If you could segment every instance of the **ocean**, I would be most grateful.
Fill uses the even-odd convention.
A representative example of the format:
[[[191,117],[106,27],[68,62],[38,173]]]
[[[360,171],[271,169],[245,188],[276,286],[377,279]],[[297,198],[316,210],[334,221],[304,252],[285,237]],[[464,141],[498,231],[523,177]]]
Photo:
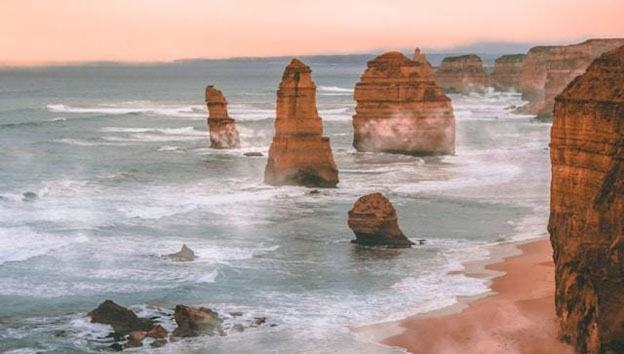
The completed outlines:
[[[305,57],[317,87],[317,105],[338,166],[340,181],[337,189],[322,189],[318,195],[303,187],[263,185],[263,174],[273,130],[276,90],[288,58],[199,61],[135,65],[105,63],[79,66],[0,69],[0,353],[81,353],[102,351],[112,343],[106,326],[91,324],[86,314],[107,298],[147,316],[170,314],[176,304],[211,307],[224,315],[226,329],[265,316],[268,324],[222,337],[201,337],[171,343],[158,351],[170,353],[390,353],[402,351],[375,344],[348,329],[362,325],[398,319],[455,304],[458,296],[474,296],[488,291],[486,280],[462,275],[462,262],[487,258],[490,244],[546,236],[550,173],[548,145],[550,124],[512,113],[512,107],[522,104],[520,94],[489,91],[483,94],[451,95],[457,122],[456,156],[418,157],[377,153],[357,153],[352,146],[353,88],[365,68],[367,56]],[[413,240],[425,239],[425,244],[402,250],[359,247],[349,242],[355,237],[347,225],[347,213],[357,198],[371,192],[383,192],[396,207],[403,232]],[[241,150],[210,150],[203,93],[209,83],[222,90],[228,99],[230,115],[237,120],[242,142]],[[184,243],[200,256],[195,262],[178,263],[163,259],[161,255],[178,251]],[[243,152],[262,152],[265,157],[245,157]],[[166,319],[162,325],[171,330],[176,324]],[[245,313],[239,317],[227,315],[235,310]]]

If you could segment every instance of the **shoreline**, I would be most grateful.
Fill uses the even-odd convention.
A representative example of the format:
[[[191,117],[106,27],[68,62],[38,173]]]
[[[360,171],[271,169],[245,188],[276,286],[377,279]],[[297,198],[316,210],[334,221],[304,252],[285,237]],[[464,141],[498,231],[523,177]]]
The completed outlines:
[[[491,353],[574,353],[573,348],[559,340],[559,327],[554,304],[554,264],[552,260],[552,250],[548,237],[529,240],[504,243],[492,246],[489,257],[484,260],[464,263],[463,274],[470,277],[488,279],[490,291],[476,296],[458,298],[456,304],[429,312],[419,314],[400,320],[369,325],[352,329],[357,336],[386,346],[405,349],[408,353],[464,353],[468,352]]]

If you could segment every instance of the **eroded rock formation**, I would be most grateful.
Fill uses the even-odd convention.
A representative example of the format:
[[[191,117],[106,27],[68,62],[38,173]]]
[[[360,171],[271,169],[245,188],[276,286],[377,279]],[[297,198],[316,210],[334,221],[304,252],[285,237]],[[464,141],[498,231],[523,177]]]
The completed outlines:
[[[551,116],[553,112],[554,98],[577,76],[583,74],[591,62],[603,53],[618,47],[624,45],[624,39],[591,39],[582,43],[565,46],[540,46],[531,48],[525,58],[520,78],[520,89],[525,100],[530,102],[524,109],[526,112],[540,116]]]
[[[496,59],[493,72],[490,76],[491,85],[498,91],[511,91],[519,88],[520,79],[520,75],[522,71],[523,63],[525,55],[523,54],[516,54],[514,55],[504,55]]]
[[[199,309],[182,305],[177,305],[175,309],[174,316],[176,322],[178,326],[173,333],[173,337],[193,337],[203,335],[210,335],[223,334],[223,330],[221,326],[223,321],[218,314],[210,309],[202,307]]]
[[[88,314],[91,318],[91,323],[98,323],[110,325],[114,331],[114,335],[118,337],[126,335],[133,331],[149,331],[154,327],[154,323],[150,319],[138,317],[134,312],[117,304],[110,300],[106,300],[95,309]]]
[[[412,61],[400,52],[389,52],[379,56],[367,63],[367,68],[355,86],[354,97],[357,103],[353,117],[354,135],[353,146],[359,151],[386,152],[419,155],[430,155],[453,154],[455,150],[455,122],[451,101],[435,83],[433,69],[421,52],[417,50]]]
[[[240,148],[240,139],[235,120],[229,117],[227,109],[227,102],[221,91],[210,85],[205,89],[205,99],[209,112],[208,124],[210,133],[211,148],[222,149]]]
[[[323,136],[323,129],[322,122],[316,107],[316,86],[312,80],[310,68],[297,59],[293,59],[285,69],[277,94],[277,108],[275,126],[275,134],[269,150],[268,160],[265,171],[265,183],[273,185],[298,185],[322,187],[335,187],[338,182],[338,172],[332,153],[329,138]]]
[[[448,57],[443,59],[436,73],[436,82],[443,90],[451,92],[467,93],[475,91],[480,92],[486,91],[489,85],[489,78],[483,67],[482,61],[480,57],[473,54],[460,56]]]
[[[348,225],[356,235],[356,240],[351,242],[371,246],[385,246],[393,248],[407,248],[414,244],[403,234],[398,225],[398,217],[395,209],[388,199],[380,193],[372,193],[359,198],[355,203],[353,209],[348,212]]]
[[[624,353],[624,46],[603,55],[594,61],[584,74],[576,78],[556,99],[551,137],[552,182],[551,189],[551,212],[548,226],[554,251],[554,258],[556,266],[556,308],[561,324],[563,338],[576,346],[578,351],[584,353]]]

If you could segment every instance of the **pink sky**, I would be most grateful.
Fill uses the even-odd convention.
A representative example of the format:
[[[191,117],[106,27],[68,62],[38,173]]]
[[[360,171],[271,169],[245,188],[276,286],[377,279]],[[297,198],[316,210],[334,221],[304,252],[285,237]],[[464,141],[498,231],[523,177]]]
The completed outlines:
[[[588,37],[624,37],[624,0],[342,0],[101,0],[0,0],[0,63],[29,63],[106,60],[133,61],[164,61],[185,58],[214,58],[238,56],[266,56],[298,54],[363,52],[378,49],[422,47],[442,48],[479,41],[545,42]]]

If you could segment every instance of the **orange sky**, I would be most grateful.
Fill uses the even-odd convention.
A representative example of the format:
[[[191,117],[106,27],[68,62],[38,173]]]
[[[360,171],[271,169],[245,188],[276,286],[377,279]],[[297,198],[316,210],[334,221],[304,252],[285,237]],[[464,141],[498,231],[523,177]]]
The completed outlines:
[[[164,61],[185,58],[211,58],[241,56],[266,56],[296,54],[359,52],[378,49],[422,47],[444,47],[484,40],[530,42],[544,42],[586,37],[624,37],[624,0],[299,0],[0,0],[0,63],[32,63],[105,60],[134,61]]]

